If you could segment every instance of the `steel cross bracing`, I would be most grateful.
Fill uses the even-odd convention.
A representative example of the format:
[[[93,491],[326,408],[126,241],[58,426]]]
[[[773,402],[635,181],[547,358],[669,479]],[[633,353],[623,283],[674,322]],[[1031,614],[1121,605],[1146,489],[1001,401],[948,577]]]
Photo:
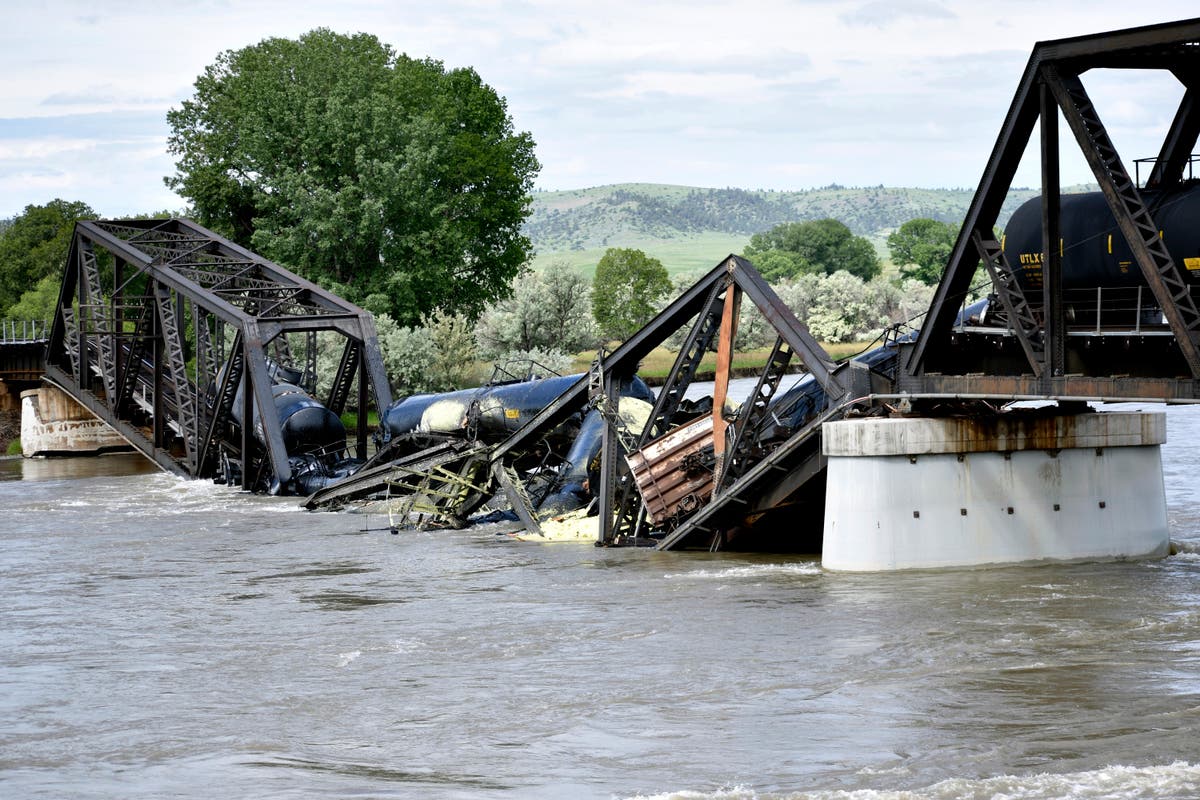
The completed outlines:
[[[292,369],[310,389],[315,383],[317,332],[331,333],[344,351],[333,389],[341,411],[355,391],[359,409],[388,407],[391,399],[373,321],[368,313],[273,263],[186,219],[85,221],[76,224],[47,353],[47,377],[105,420],[163,468],[192,477],[213,477],[230,464],[245,488],[281,490],[292,476],[272,391],[273,377],[282,366]],[[364,457],[368,446],[364,412],[356,436],[357,455]]]
[[[1167,71],[1183,85],[1183,95],[1145,185],[1159,192],[1181,187],[1200,132],[1200,18],[1173,23],[1039,43],[1031,54],[936,292],[927,318],[914,343],[907,345],[897,388],[910,393],[1075,396],[1195,399],[1200,391],[1200,317],[1190,284],[1170,255],[1152,214],[1113,143],[1080,77],[1095,69],[1153,69]],[[1122,330],[1106,325],[1104,340],[1089,341],[1065,312],[1062,273],[1062,236],[1057,125],[1061,115],[1094,173],[1121,236],[1125,238],[1165,325],[1147,332],[1140,313],[1128,326],[1128,336],[1120,339],[1120,367],[1102,351]],[[992,230],[1027,145],[1040,122],[1043,195],[1042,293],[1019,295]],[[993,277],[995,297],[1004,307],[1010,331],[965,331],[954,323],[981,260]]]
[[[659,392],[654,406],[646,425],[637,438],[635,449],[643,447],[657,434],[664,433],[677,412],[704,356],[709,350],[717,336],[727,292],[737,291],[728,276],[725,280],[714,282],[706,307],[697,317],[684,344],[680,349],[671,371]],[[636,487],[626,471],[621,469],[622,461],[616,457],[609,457],[604,461],[607,483],[621,490],[610,533],[605,537],[615,540],[636,539],[639,528],[644,520],[644,508],[638,497]],[[600,396],[606,400],[612,392],[611,382]],[[616,436],[612,450],[616,452],[621,437]],[[622,446],[619,451],[624,455],[630,450]]]
[[[718,369],[729,369],[733,341],[721,341],[717,331],[725,308],[736,308],[739,296],[749,300],[778,334],[779,343],[759,378],[755,396],[763,403],[752,400],[740,428],[735,428],[735,445],[730,457],[739,476],[745,469],[742,456],[751,449],[771,445],[757,438],[757,426],[765,418],[765,409],[791,356],[795,354],[824,389],[825,403],[840,404],[848,394],[841,372],[794,314],[783,304],[748,261],[732,255],[685,294],[691,315],[695,315],[688,337],[666,381],[637,446],[642,449],[670,433],[669,428],[682,422],[674,417],[704,353],[716,342],[718,349]],[[606,545],[634,545],[656,541],[645,537],[650,531],[645,499],[636,490],[616,434],[611,424],[602,449],[601,484],[598,499],[600,515],[599,543]],[[641,347],[658,345],[684,325],[677,305],[672,305],[635,336]],[[604,379],[604,397],[614,403],[624,353],[620,347],[607,361]],[[754,489],[770,495],[789,479],[785,473],[776,473]],[[685,537],[690,529],[688,516],[704,509],[692,507],[676,516],[671,525]],[[713,498],[725,502],[748,502],[728,485]],[[723,527],[712,534],[714,543],[724,537]],[[713,407],[712,414],[723,414],[723,408]],[[782,495],[788,496],[798,485]]]
[[[756,459],[753,454],[759,443],[753,435],[767,418],[770,404],[790,363],[793,353],[782,337],[778,337],[766,364],[757,381],[754,389],[739,413],[735,424],[733,440],[729,448],[716,490],[718,494],[743,474]]]
[[[1040,376],[1044,367],[1040,325],[1033,315],[1028,302],[1006,257],[1000,244],[993,239],[984,240],[977,231],[973,231],[972,239],[992,282],[995,293],[1002,303],[1009,322],[1009,328],[1018,339],[1028,362],[1035,376]]]

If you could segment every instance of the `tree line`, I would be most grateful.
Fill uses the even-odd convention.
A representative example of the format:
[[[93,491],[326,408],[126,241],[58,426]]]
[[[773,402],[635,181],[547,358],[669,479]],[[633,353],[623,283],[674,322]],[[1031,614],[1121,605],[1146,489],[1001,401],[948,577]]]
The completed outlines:
[[[507,286],[503,296],[485,305],[476,316],[439,305],[426,310],[415,320],[395,317],[388,308],[374,309],[385,361],[398,391],[410,393],[460,388],[475,379],[476,360],[527,360],[556,373],[568,368],[576,353],[630,337],[699,276],[684,276],[673,283],[663,263],[638,249],[610,248],[597,264],[592,278],[560,261],[539,272],[523,270]],[[834,219],[785,223],[753,236],[744,253],[816,338],[832,343],[872,339],[888,326],[907,322],[925,310],[957,235],[957,226],[925,218],[908,221],[887,239],[892,261],[902,266],[898,274],[886,276],[871,244]],[[50,319],[57,301],[61,273],[75,221],[96,216],[85,203],[55,200],[41,206],[28,206],[0,235],[0,318]],[[738,346],[743,350],[769,346],[775,335],[748,304],[740,320]],[[330,341],[330,359],[339,349]]]
[[[919,325],[919,318],[926,310],[958,228],[935,220],[919,219],[904,224],[888,242],[893,261],[904,265],[897,275],[885,276],[873,246],[834,219],[785,223],[753,237],[743,254],[757,265],[779,297],[821,342],[836,343],[872,340],[891,326]],[[630,337],[699,276],[683,276],[673,284],[662,262],[637,249],[609,248],[600,260],[591,279],[563,262],[554,262],[540,272],[526,271],[514,281],[511,295],[488,306],[475,323],[473,339],[463,334],[454,340],[454,352],[483,360],[532,362],[559,373],[570,366],[576,353]],[[401,327],[385,317],[380,324],[390,374],[411,376],[412,383],[398,387],[410,392],[459,388],[436,364],[438,335],[445,339],[446,319],[433,319],[425,327]],[[735,346],[741,351],[769,347],[777,334],[752,304],[743,304]],[[685,332],[681,331],[667,344],[678,348]],[[390,341],[406,343],[403,347],[385,346]],[[471,322],[461,317],[463,331]]]

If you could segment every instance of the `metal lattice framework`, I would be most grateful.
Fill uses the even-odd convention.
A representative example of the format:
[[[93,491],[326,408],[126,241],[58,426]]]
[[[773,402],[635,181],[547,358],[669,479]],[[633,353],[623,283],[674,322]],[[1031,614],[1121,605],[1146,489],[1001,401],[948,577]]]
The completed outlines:
[[[620,384],[635,374],[639,362],[672,335],[688,326],[688,335],[644,428],[625,437],[614,417],[606,428],[602,450],[598,500],[600,512],[599,543],[607,545],[643,543],[645,508],[624,464],[629,447],[641,447],[664,436],[706,352],[717,347],[717,383],[730,377],[733,332],[729,323],[743,297],[754,305],[779,336],[775,352],[761,374],[749,410],[733,424],[733,445],[724,461],[728,472],[708,510],[709,527],[697,528],[685,525],[675,532],[674,542],[694,534],[711,540],[734,522],[721,515],[732,504],[743,502],[747,491],[778,499],[807,481],[808,473],[797,482],[782,468],[743,483],[743,471],[750,478],[744,455],[755,442],[755,426],[762,421],[762,411],[775,392],[788,361],[794,357],[824,386],[827,404],[835,407],[848,395],[844,374],[748,261],[732,254],[677,298],[655,318],[604,359],[591,376],[585,376],[491,453],[492,464],[499,465],[588,404],[616,410]],[[798,435],[810,445],[815,428]],[[714,435],[714,446],[723,446],[725,435]],[[717,403],[714,422],[721,416],[721,402]]]
[[[1039,43],[1030,57],[920,334],[907,356],[899,388],[908,392],[1177,399],[1195,398],[1200,377],[1200,313],[1183,274],[1164,245],[1159,228],[1140,193],[1146,188],[1167,189],[1180,186],[1200,131],[1200,18],[1186,21]],[[1129,378],[1080,366],[1078,338],[1072,340],[1063,297],[1058,129],[1061,114],[1090,167],[1165,323],[1163,334],[1168,340],[1128,359],[1142,370]],[[1184,94],[1145,184],[1138,186],[1116,149],[1080,77],[1092,69],[1166,70],[1183,85]],[[1040,125],[1043,240],[1042,254],[1043,288],[1039,297],[1023,295],[993,233],[998,215],[1035,125]],[[1008,369],[998,369],[996,359],[954,325],[976,267],[981,261],[993,279],[993,290],[1008,318],[1008,334],[1016,343]],[[1139,322],[1137,334],[1121,343],[1126,350],[1145,346],[1146,340]]]
[[[237,464],[244,488],[252,488],[265,477],[267,485],[285,486],[292,473],[272,393],[273,375],[282,368],[291,371],[310,392],[315,389],[317,332],[333,331],[345,341],[326,407],[340,415],[355,388],[359,409],[388,407],[391,399],[373,320],[366,312],[273,263],[188,220],[84,221],[76,224],[47,352],[46,376],[123,435],[135,447],[169,471],[191,477],[216,476],[221,455]],[[360,413],[356,437],[358,457],[366,457],[367,413]]]

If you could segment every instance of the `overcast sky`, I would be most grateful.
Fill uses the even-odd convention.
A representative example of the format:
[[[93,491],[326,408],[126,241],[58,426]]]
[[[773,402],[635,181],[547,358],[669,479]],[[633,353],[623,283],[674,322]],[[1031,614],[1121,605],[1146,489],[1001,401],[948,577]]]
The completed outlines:
[[[0,40],[0,219],[56,197],[87,202],[104,216],[182,208],[185,202],[162,185],[174,164],[165,149],[165,112],[191,95],[193,81],[221,50],[241,48],[272,36],[294,37],[317,26],[348,33],[367,31],[409,56],[439,58],[449,67],[472,65],[507,101],[517,129],[532,132],[542,166],[538,188],[565,189],[628,181],[789,190],[837,184],[974,188],[1034,42],[1186,18],[1200,12],[1195,0],[1134,3],[1127,0],[909,0],[593,1],[557,0],[328,0],[314,4],[300,0],[122,0],[28,0],[5,4]],[[1084,79],[1126,160],[1154,155],[1182,91],[1164,76],[1114,73]],[[1064,162],[1064,184],[1092,180],[1081,158]],[[1037,167],[1028,158],[1017,183],[1037,185]]]

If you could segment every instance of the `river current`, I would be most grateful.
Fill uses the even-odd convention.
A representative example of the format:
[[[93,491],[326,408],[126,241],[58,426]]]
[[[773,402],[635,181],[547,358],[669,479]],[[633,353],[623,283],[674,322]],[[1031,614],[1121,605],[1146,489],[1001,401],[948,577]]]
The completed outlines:
[[[1200,784],[1200,408],[1169,408],[1164,462],[1169,520],[1178,555],[1154,561],[852,575],[825,573],[813,559],[760,555],[664,553],[517,542],[490,529],[390,534],[377,516],[300,511],[294,498],[258,497],[158,473],[134,455],[75,461],[0,461],[0,798],[854,798],[1195,798]]]

